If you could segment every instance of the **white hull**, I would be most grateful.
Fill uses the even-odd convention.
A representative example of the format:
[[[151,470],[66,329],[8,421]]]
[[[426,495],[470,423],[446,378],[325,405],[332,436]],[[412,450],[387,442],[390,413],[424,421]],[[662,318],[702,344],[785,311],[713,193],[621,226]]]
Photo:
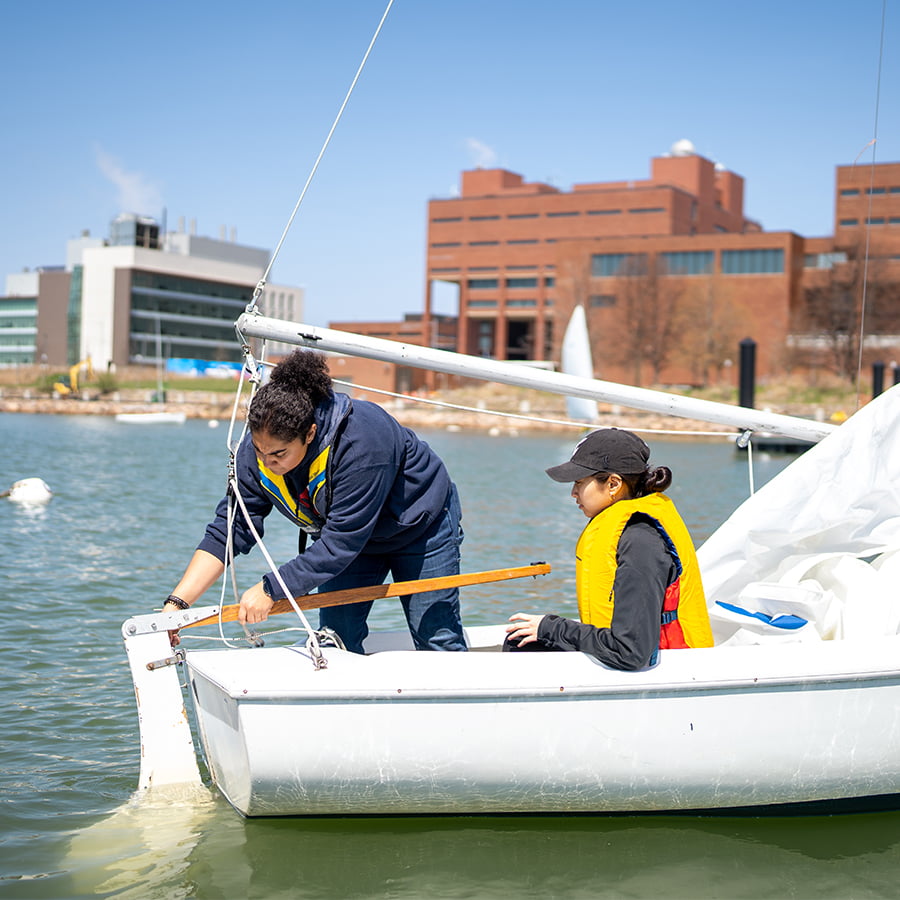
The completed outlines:
[[[231,804],[244,815],[448,814],[699,810],[871,797],[900,792],[900,637],[863,642],[830,642],[663,652],[658,667],[639,673],[615,671],[580,653],[521,654],[380,652],[366,657],[327,649],[328,668],[316,671],[302,648],[190,652],[187,659],[200,732],[213,778]]]

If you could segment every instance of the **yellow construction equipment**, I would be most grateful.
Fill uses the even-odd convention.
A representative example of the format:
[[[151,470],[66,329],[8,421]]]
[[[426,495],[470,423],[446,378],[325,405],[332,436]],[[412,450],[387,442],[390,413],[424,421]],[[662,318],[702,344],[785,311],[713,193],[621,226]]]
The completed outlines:
[[[63,375],[53,386],[55,392],[61,396],[74,396],[78,393],[79,379],[83,371],[85,380],[94,378],[94,373],[90,356],[86,359],[81,361],[70,367],[68,375]]]

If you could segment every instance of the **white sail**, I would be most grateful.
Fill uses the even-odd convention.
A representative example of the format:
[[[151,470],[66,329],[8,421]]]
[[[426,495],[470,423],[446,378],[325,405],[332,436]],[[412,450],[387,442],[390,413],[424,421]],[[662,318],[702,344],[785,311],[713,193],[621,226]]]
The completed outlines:
[[[588,330],[584,307],[579,304],[574,308],[566,329],[562,345],[561,366],[563,373],[589,379],[594,378],[594,371]],[[597,402],[587,398],[567,396],[566,401],[567,414],[570,419],[589,422],[594,422],[597,417]]]

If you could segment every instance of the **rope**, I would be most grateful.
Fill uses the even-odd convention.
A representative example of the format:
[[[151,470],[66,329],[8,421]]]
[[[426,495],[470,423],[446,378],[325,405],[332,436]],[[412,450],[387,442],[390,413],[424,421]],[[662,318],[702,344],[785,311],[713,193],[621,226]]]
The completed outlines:
[[[223,635],[217,636],[213,635],[193,634],[178,633],[182,643],[186,640],[223,642],[228,646],[234,648],[237,646],[228,638]],[[274,629],[251,633],[248,639],[252,643],[257,642],[263,637],[289,632],[305,632],[304,628],[296,626],[283,627],[285,628]]]
[[[322,653],[317,639],[316,632],[310,625],[304,613],[294,600],[292,593],[287,587],[277,566],[254,525],[239,490],[236,477],[232,484],[234,495],[240,506],[246,522],[255,540],[278,583],[293,609],[300,619],[309,636],[308,645],[316,668],[325,668],[327,663]]]
[[[298,198],[277,245],[246,309],[248,313],[256,309],[257,301],[263,290],[271,270],[303,201],[309,187],[329,144],[364,68],[389,12],[394,0],[388,0],[387,6],[377,27],[330,129]]]
[[[234,536],[235,500],[240,508],[248,527],[283,591],[302,622],[303,628],[309,635],[308,646],[316,669],[326,668],[327,663],[321,651],[316,632],[309,623],[302,610],[297,606],[261,536],[252,521],[241,493],[236,471],[236,453],[247,432],[247,420],[245,416],[236,441],[237,415],[243,390],[243,377],[240,377],[236,390],[226,440],[228,452],[226,567],[232,586],[235,602],[240,602],[240,593],[237,583],[233,540]],[[238,331],[245,359],[243,372],[248,372],[251,387],[250,402],[261,379],[261,372],[266,363],[264,358],[258,362],[254,359],[249,344]],[[224,634],[222,615],[226,585],[229,578],[224,578],[219,607],[219,640],[231,648],[236,646]],[[248,631],[245,623],[241,623],[246,639],[254,646],[262,646],[260,635]],[[266,348],[263,343],[263,357]]]
[[[747,449],[748,470],[749,482],[749,492],[751,496],[755,493],[754,473],[752,451],[752,439],[748,442]]]
[[[233,531],[235,498],[240,506],[248,526],[282,589],[301,620],[309,636],[308,645],[316,668],[324,668],[326,664],[317,639],[317,633],[312,629],[303,613],[295,603],[266,547],[248,515],[236,476],[236,452],[247,431],[246,418],[237,441],[234,439],[238,412],[243,386],[243,371],[248,373],[251,386],[250,402],[260,381],[264,360],[258,363],[253,357],[249,340],[235,327],[244,357],[244,366],[237,387],[226,439],[228,454],[227,494],[228,498],[228,536],[226,544],[226,568],[229,572],[235,599],[239,599],[234,560]],[[275,261],[279,254],[289,231],[352,95],[394,1],[389,0],[371,40],[298,198],[280,238],[245,310],[249,313],[257,310],[257,305]],[[232,647],[224,634],[220,611],[219,626],[220,640]],[[228,580],[224,578],[219,610],[224,608],[225,586]],[[242,622],[246,637],[253,643],[254,638]]]
[[[389,391],[332,378],[333,382],[342,386],[402,399],[460,411],[517,419],[538,423],[567,426],[582,430],[592,427],[589,423],[547,418],[536,416],[468,406]],[[628,428],[636,432],[687,436],[736,437],[733,431],[726,432],[656,429],[652,428]]]

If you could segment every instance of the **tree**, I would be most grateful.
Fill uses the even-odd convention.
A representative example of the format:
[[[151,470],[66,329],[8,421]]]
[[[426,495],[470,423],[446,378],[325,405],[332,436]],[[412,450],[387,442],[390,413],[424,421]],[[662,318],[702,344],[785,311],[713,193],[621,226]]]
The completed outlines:
[[[844,258],[836,257],[828,270],[819,273],[818,282],[805,289],[801,308],[795,318],[795,331],[802,335],[807,346],[825,348],[827,364],[839,377],[854,381],[861,361],[860,341],[876,335],[895,334],[900,330],[900,283],[888,277],[884,259],[867,256],[866,248],[861,239],[847,248]]]
[[[691,371],[694,383],[706,387],[719,380],[724,362],[733,358],[740,339],[748,329],[745,315],[738,310],[732,301],[728,291],[715,276],[710,275],[702,279],[695,279],[690,290],[686,292],[682,305],[683,314],[688,318],[690,325],[684,329],[680,347],[680,354]]]
[[[614,357],[632,371],[632,383],[640,387],[644,366],[650,366],[653,383],[659,383],[664,369],[674,354],[685,329],[686,319],[681,304],[683,289],[679,281],[668,277],[664,266],[655,257],[642,254],[630,256],[623,262],[616,288],[616,307],[622,326],[614,348]]]

